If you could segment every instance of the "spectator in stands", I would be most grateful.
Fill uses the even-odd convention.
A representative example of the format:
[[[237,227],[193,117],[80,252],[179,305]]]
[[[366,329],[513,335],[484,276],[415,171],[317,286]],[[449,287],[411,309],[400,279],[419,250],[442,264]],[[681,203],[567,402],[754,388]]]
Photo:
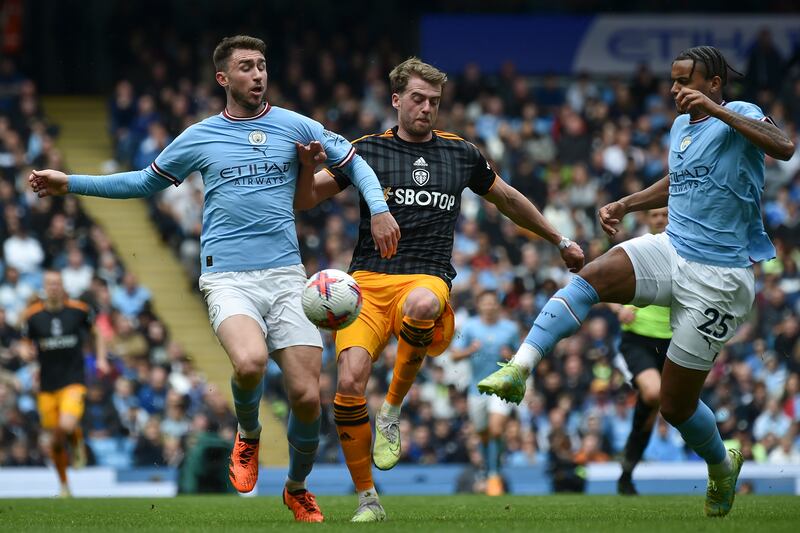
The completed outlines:
[[[150,371],[148,382],[141,385],[137,395],[138,396],[141,408],[150,414],[163,414],[166,406],[167,386],[167,372],[162,366],[153,366]]]
[[[139,284],[135,275],[131,272],[126,272],[123,278],[122,285],[114,289],[112,293],[112,303],[114,307],[127,317],[133,319],[149,306],[151,295],[150,291],[145,287]]]
[[[5,272],[5,279],[0,288],[0,305],[5,310],[7,322],[11,324],[18,324],[21,314],[27,306],[29,301],[35,295],[35,288],[27,282],[20,279],[19,272],[17,268],[8,265]]]
[[[3,244],[3,252],[7,265],[14,268],[19,272],[21,279],[38,280],[44,259],[44,252],[40,243],[37,239],[30,235],[22,224],[16,213],[6,211],[6,226],[9,236]]]
[[[138,438],[133,453],[133,462],[134,466],[145,467],[162,466],[166,465],[164,454],[163,438],[160,431],[159,421],[158,417],[151,417],[147,422],[142,433]]]
[[[781,410],[780,402],[776,398],[771,398],[767,401],[766,410],[757,417],[753,429],[753,435],[758,441],[763,439],[771,433],[774,437],[781,438],[785,436],[791,427],[791,420]]]
[[[72,246],[67,253],[67,266],[62,269],[62,277],[65,290],[70,298],[77,299],[81,297],[89,288],[94,274],[94,269],[86,263],[83,253],[77,246]]]
[[[774,95],[780,90],[784,71],[784,61],[773,41],[771,32],[767,27],[760,31],[757,40],[750,53],[748,60],[745,79],[750,100],[760,101],[759,92],[765,90],[769,91]]]
[[[656,428],[646,449],[643,456],[645,461],[656,461],[665,462],[684,461],[686,457],[680,437],[676,432],[663,418],[659,416],[656,424]]]

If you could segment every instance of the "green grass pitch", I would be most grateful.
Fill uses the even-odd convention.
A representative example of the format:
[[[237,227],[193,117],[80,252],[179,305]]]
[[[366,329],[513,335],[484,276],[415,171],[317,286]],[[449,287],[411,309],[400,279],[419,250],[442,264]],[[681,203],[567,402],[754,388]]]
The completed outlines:
[[[800,531],[800,496],[738,496],[732,513],[724,519],[709,519],[702,515],[703,498],[695,496],[556,496],[513,496],[490,498],[482,496],[383,497],[382,501],[388,513],[388,521],[380,524],[350,524],[349,519],[356,505],[356,497],[320,497],[319,502],[326,515],[325,524],[295,524],[278,497],[243,498],[235,496],[186,496],[169,499],[147,498],[113,499],[28,499],[0,500],[0,530],[14,532],[43,531],[256,531],[313,528],[328,531],[468,531],[603,532],[644,531],[648,533],[689,531],[694,532],[725,532],[770,533],[784,531]]]

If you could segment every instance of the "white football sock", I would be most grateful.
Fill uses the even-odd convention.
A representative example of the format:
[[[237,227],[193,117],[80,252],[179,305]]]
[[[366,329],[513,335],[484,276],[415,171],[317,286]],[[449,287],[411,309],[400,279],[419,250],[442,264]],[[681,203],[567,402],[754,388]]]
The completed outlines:
[[[380,413],[386,415],[394,417],[399,418],[401,410],[401,406],[394,406],[386,401],[384,401],[381,408]]]
[[[523,369],[529,374],[544,356],[534,347],[531,344],[523,342],[511,361]]]
[[[731,474],[732,468],[732,463],[730,458],[730,454],[726,450],[725,459],[721,463],[712,465],[710,463],[708,466],[709,477],[715,479],[719,479],[726,476]]]
[[[379,500],[378,494],[374,486],[362,491],[358,492],[359,503],[363,503],[364,501],[371,500]]]

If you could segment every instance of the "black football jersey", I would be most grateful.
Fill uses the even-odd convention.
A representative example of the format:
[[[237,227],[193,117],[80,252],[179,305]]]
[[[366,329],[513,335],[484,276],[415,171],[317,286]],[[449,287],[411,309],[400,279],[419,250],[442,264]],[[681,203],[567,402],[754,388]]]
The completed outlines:
[[[390,259],[381,258],[379,251],[375,249],[371,233],[371,214],[365,201],[361,198],[359,235],[350,269],[393,274],[426,274],[441,277],[449,286],[456,273],[451,263],[455,228],[460,210],[462,191],[468,187],[480,196],[488,193],[497,177],[494,170],[475,146],[454,134],[435,130],[430,141],[419,143],[408,142],[398,138],[396,127],[381,134],[369,135],[353,142],[357,152],[374,170],[384,191],[384,197],[400,228],[401,236],[396,255]],[[349,177],[339,169],[329,169],[342,190],[351,184]]]
[[[91,333],[92,319],[88,306],[80,301],[68,300],[59,311],[48,311],[42,303],[33,304],[26,312],[23,327],[23,334],[36,344],[40,366],[40,389],[45,392],[59,389],[71,384],[84,383],[84,369],[83,344]]]

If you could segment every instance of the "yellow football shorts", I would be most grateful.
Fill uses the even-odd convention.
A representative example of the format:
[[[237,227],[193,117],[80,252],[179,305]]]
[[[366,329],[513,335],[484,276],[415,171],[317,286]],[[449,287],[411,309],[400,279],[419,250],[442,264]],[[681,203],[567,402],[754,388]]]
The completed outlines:
[[[445,281],[436,276],[421,274],[388,274],[363,271],[356,271],[353,276],[361,288],[363,300],[361,312],[355,322],[335,334],[337,356],[345,349],[357,346],[366,349],[373,361],[377,360],[392,335],[398,336],[403,318],[402,308],[410,292],[417,288],[426,288],[438,297],[442,313],[435,322],[433,342],[426,353],[432,356],[440,355],[449,345],[454,333],[454,314],[449,302],[449,289]]]
[[[38,393],[37,401],[41,424],[43,429],[52,429],[58,426],[60,414],[65,413],[75,416],[79,420],[81,419],[84,411],[84,401],[87,388],[82,384],[71,384],[55,391],[43,392]]]

